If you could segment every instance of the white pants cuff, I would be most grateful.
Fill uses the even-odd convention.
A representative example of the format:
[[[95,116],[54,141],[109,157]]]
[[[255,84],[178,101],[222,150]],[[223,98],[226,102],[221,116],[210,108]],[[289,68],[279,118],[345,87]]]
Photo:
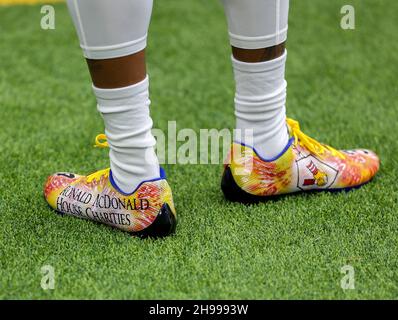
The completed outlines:
[[[108,59],[131,55],[143,50],[146,46],[147,42],[147,36],[152,10],[153,0],[67,0],[68,7],[80,41],[80,45],[86,58],[93,59]]]
[[[288,28],[287,27],[283,30],[280,30],[279,33],[264,36],[260,37],[250,37],[237,35],[229,32],[230,42],[231,46],[238,48],[247,49],[253,49],[266,48],[274,46],[284,42],[287,40],[287,32]]]
[[[227,18],[229,35],[231,45],[238,48],[249,49],[257,49],[271,47],[285,42],[287,38],[288,22],[289,0],[221,0],[224,6],[225,13]]]
[[[147,35],[141,38],[136,40],[118,44],[109,46],[96,46],[98,47],[90,46],[86,46],[82,44],[80,45],[83,51],[84,56],[89,59],[108,59],[130,55],[141,51],[146,48],[147,44]]]

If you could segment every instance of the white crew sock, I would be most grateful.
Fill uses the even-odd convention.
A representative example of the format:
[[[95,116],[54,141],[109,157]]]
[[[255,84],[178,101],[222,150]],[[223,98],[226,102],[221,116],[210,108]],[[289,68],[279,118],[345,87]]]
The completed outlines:
[[[127,87],[112,89],[104,89],[93,87],[94,92],[97,98],[99,112],[101,113],[105,123],[105,132],[110,148],[109,156],[111,169],[113,178],[118,187],[125,193],[131,193],[142,181],[157,178],[159,177],[159,164],[154,149],[156,141],[151,133],[152,124],[153,124],[149,111],[150,100],[149,99],[149,81],[147,76],[143,81]]]
[[[286,82],[284,78],[285,74],[286,50],[283,55],[273,60],[257,63],[249,63],[238,61],[232,57],[236,87],[235,104],[236,128],[242,130],[242,136],[236,136],[236,140],[254,147],[261,157],[268,159],[276,157],[284,149],[288,142],[289,138],[286,123],[286,110],[285,106],[286,98]],[[244,129],[253,129],[253,140],[245,142]]]

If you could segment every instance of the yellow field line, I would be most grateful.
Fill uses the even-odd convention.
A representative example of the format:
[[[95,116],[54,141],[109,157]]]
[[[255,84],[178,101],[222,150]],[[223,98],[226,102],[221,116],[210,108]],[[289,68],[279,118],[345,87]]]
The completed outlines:
[[[0,0],[0,6],[3,5],[25,5],[30,4],[28,5],[37,4],[48,4],[60,2],[63,2],[63,0]]]

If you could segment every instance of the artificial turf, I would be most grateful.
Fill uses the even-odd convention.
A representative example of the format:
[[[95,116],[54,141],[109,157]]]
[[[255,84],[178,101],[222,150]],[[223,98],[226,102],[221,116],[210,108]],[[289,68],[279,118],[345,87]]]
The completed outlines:
[[[305,133],[339,148],[364,147],[376,150],[380,154],[382,165],[377,178],[359,190],[347,193],[301,194],[252,206],[226,203],[220,190],[221,165],[165,165],[178,213],[179,225],[175,235],[161,240],[142,240],[103,225],[70,217],[60,217],[47,207],[42,195],[42,187],[47,175],[57,171],[89,173],[108,165],[107,151],[92,148],[94,135],[103,131],[103,124],[96,110],[88,73],[65,4],[56,4],[56,30],[40,30],[40,6],[0,7],[0,298],[33,298],[44,299],[67,298],[197,299],[340,298],[398,298],[397,138],[397,102],[398,28],[396,22],[398,1],[350,0],[356,11],[356,30],[340,29],[340,9],[347,1],[301,0],[291,2],[287,65],[288,95],[287,114],[299,121]],[[202,128],[234,128],[233,97],[234,90],[226,25],[222,9],[218,1],[169,0],[155,2],[149,40],[148,57],[154,126],[166,130],[168,120],[176,120],[178,128],[193,128],[197,133]],[[340,287],[341,267],[348,264],[355,268],[355,290],[344,290]],[[42,265],[55,267],[55,289],[45,291],[40,287]]]

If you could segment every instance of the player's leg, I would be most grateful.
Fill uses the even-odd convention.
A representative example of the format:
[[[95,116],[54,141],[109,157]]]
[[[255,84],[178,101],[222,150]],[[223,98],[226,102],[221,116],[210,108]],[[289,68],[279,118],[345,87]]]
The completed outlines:
[[[297,122],[286,118],[286,92],[285,69],[286,57],[285,42],[287,38],[289,0],[222,0],[227,18],[232,52],[232,62],[236,85],[235,103],[236,129],[253,129],[253,136],[249,143],[245,135],[236,135],[231,154],[230,165],[226,166],[222,182],[222,188],[228,199],[242,201],[254,201],[267,196],[312,189],[337,189],[358,186],[370,180],[379,169],[379,160],[375,154],[366,150],[342,152],[321,144],[302,133]]]
[[[151,15],[152,5],[152,0],[119,0],[115,1],[97,0],[70,0],[68,6],[79,36],[81,46],[85,55],[93,82],[93,89],[97,98],[98,108],[104,119],[106,133],[110,147],[110,164],[114,180],[119,188],[126,193],[132,192],[141,181],[159,177],[159,166],[153,148],[155,144],[155,140],[151,134],[152,122],[149,113],[148,79],[146,74],[145,61],[145,52],[147,33]]]
[[[235,107],[236,129],[253,129],[253,145],[264,157],[271,158],[281,152],[288,142],[288,135],[286,124],[285,102],[286,98],[286,82],[284,78],[286,55],[284,45],[287,34],[288,0],[249,0],[245,1],[235,0],[222,0],[224,5],[227,18],[231,45],[233,54],[232,59],[236,85]],[[246,143],[244,135],[241,142]]]
[[[97,146],[109,146],[110,169],[102,170],[89,176],[82,176],[59,174],[51,176],[47,182],[45,192],[48,203],[58,211],[103,222],[127,231],[138,232],[144,230],[153,235],[166,234],[174,227],[173,217],[175,213],[169,188],[161,170],[154,150],[155,140],[151,133],[152,123],[149,110],[149,80],[146,73],[145,56],[146,41],[152,8],[152,0],[68,0],[68,5],[93,82],[93,90],[97,99],[97,107],[104,120],[107,142],[100,141],[106,137],[101,135],[97,141]],[[76,194],[82,190],[87,193],[86,198],[79,198]],[[156,231],[148,232],[149,226]],[[162,215],[162,222],[158,219]],[[157,224],[152,224],[157,219]]]

